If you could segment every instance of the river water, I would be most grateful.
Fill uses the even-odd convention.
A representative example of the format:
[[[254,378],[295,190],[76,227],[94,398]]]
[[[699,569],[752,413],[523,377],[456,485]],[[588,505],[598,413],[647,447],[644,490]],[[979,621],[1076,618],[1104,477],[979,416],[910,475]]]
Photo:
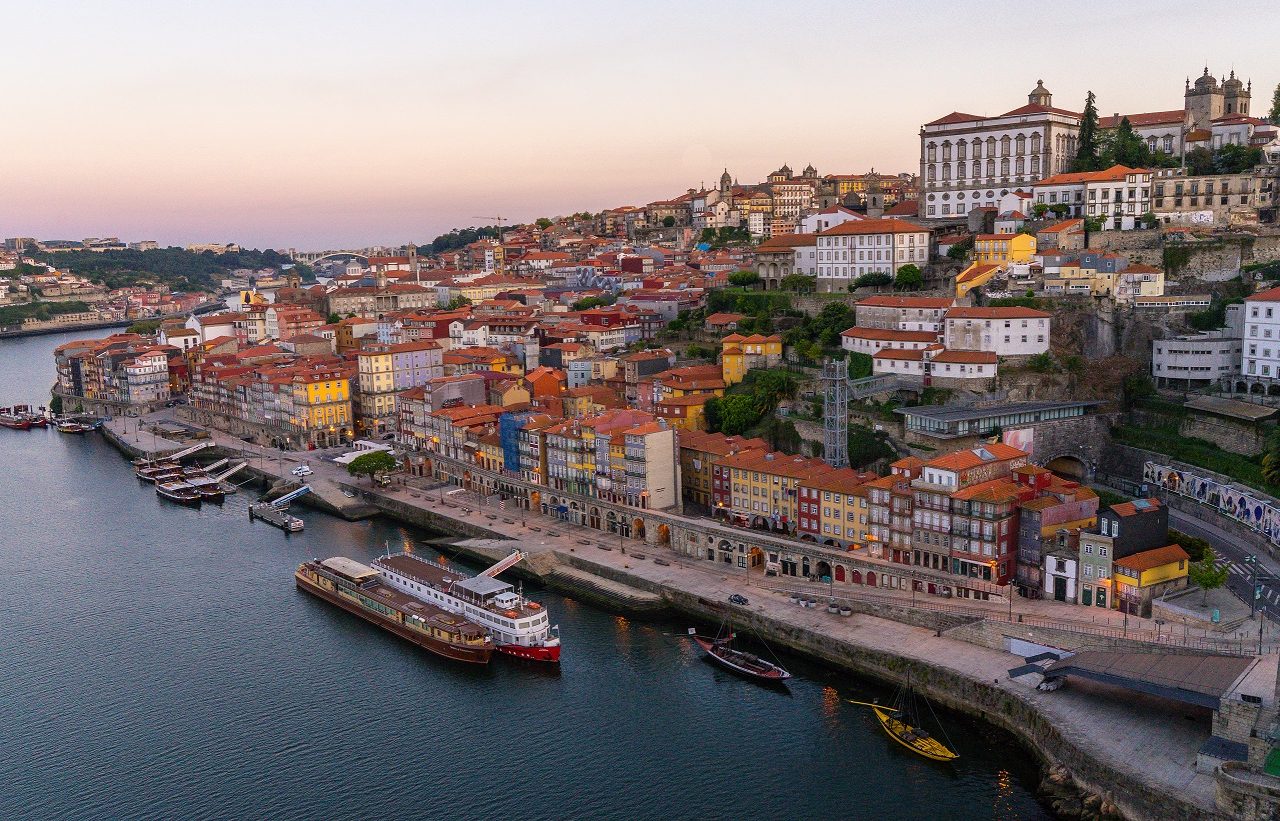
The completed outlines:
[[[367,561],[389,543],[411,545],[430,535],[383,520],[349,523],[303,509],[306,531],[291,536],[248,518],[244,493],[196,511],[164,504],[99,435],[0,431],[0,819],[58,819],[663,818],[1048,819],[1032,795],[1037,774],[1031,757],[1003,733],[951,713],[940,716],[962,759],[949,767],[917,758],[882,735],[869,711],[844,701],[891,696],[889,689],[784,655],[782,660],[796,675],[787,692],[766,689],[712,668],[678,635],[688,624],[634,622],[538,589],[566,644],[560,672],[496,660],[484,671],[453,666],[295,589],[291,573],[303,559],[341,554]],[[43,402],[53,378],[52,349],[69,335],[0,341],[0,403]]]

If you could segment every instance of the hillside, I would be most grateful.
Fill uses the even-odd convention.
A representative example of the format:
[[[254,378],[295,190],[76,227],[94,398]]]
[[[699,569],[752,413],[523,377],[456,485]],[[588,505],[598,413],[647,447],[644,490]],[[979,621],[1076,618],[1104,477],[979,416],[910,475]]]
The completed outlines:
[[[51,253],[32,253],[31,257],[113,288],[146,283],[161,283],[176,291],[218,292],[224,279],[235,269],[279,268],[292,263],[290,258],[273,250],[246,250],[234,253],[215,254],[211,252],[197,253],[174,247],[142,251],[134,250],[116,250],[101,252],[82,251]]]

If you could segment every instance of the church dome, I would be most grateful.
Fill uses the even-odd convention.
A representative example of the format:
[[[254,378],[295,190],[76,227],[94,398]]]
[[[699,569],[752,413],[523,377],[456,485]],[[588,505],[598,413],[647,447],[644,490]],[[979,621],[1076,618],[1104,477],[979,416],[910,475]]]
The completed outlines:
[[[1243,82],[1236,78],[1234,71],[1231,71],[1228,79],[1223,84],[1223,90],[1239,92],[1243,87]]]
[[[1206,65],[1202,76],[1196,80],[1194,85],[1197,91],[1217,90],[1218,85],[1216,78],[1209,74],[1209,71]]]

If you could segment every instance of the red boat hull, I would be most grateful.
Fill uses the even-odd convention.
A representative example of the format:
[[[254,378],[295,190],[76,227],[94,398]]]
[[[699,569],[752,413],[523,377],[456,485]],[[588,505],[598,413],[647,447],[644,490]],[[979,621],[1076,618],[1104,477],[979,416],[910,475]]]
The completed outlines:
[[[497,649],[503,653],[528,660],[559,664],[561,647],[557,645],[551,646],[538,646],[532,647],[513,644],[499,645]]]
[[[23,430],[30,430],[32,425],[31,421],[26,419],[19,420],[9,419],[0,419],[0,426],[12,429]]]

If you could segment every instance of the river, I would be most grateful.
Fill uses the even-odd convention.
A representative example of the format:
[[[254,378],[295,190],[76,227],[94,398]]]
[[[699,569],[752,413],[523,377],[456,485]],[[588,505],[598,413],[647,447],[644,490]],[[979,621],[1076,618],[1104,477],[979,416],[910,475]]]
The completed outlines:
[[[881,733],[869,711],[845,702],[892,696],[891,689],[785,655],[781,659],[796,675],[786,693],[764,688],[711,668],[680,635],[687,622],[635,622],[535,588],[560,628],[566,646],[560,672],[496,659],[485,671],[456,667],[295,590],[291,572],[302,559],[340,554],[370,560],[387,544],[413,546],[429,535],[383,519],[351,524],[304,508],[305,532],[290,536],[247,517],[245,493],[195,511],[163,503],[101,436],[0,430],[2,529],[0,537],[0,819],[587,818],[753,818],[1040,819],[1051,817],[1033,798],[1037,774],[1033,758],[1001,731],[946,711],[939,714],[962,759],[950,766],[915,758]],[[44,402],[53,379],[52,349],[72,335],[0,341],[0,403]]]

